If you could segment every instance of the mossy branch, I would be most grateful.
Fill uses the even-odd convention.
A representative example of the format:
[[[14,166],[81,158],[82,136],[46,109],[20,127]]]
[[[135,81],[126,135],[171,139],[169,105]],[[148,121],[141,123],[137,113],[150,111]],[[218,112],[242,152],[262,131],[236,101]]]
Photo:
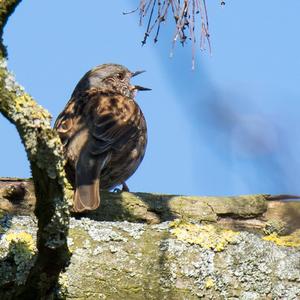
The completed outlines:
[[[145,299],[149,300],[166,299],[176,300],[225,299],[300,299],[300,229],[291,234],[283,236],[272,234],[265,236],[240,230],[230,230],[210,224],[202,224],[180,220],[153,225],[125,222],[100,222],[85,218],[79,219],[71,218],[70,223],[69,247],[72,252],[72,257],[69,266],[60,276],[58,294],[61,299],[91,300],[98,299],[125,299],[136,300]],[[8,252],[11,258],[0,263],[0,299],[11,299],[6,287],[15,282],[24,280],[27,275],[26,271],[34,259],[34,240],[35,224],[33,216],[12,216],[10,225],[3,227],[3,236],[0,242],[0,256]]]
[[[67,245],[67,239],[69,219],[68,205],[65,193],[65,185],[64,162],[62,153],[62,146],[57,135],[52,129],[50,124],[51,116],[47,111],[33,100],[15,80],[12,74],[8,71],[6,63],[6,52],[2,40],[3,29],[9,17],[21,0],[10,1],[0,1],[0,25],[1,41],[0,64],[0,111],[9,121],[15,125],[26,151],[30,164],[35,188],[36,200],[36,204],[35,213],[38,219],[37,247],[38,251],[38,256],[35,264],[32,269],[24,288],[18,290],[18,296],[22,295],[26,297],[28,291],[38,299],[42,299],[46,295],[52,292],[53,288],[56,284],[59,273],[66,264],[69,257],[69,253]]]
[[[230,196],[193,196],[173,195],[146,193],[130,193],[126,192],[118,193],[114,193],[106,191],[101,191],[101,202],[100,206],[97,210],[80,214],[81,216],[98,221],[126,221],[155,224],[176,219],[196,223],[201,222],[218,224],[223,228],[238,230],[247,230],[252,232],[285,234],[290,233],[300,228],[300,201],[296,201],[299,196],[289,195],[271,195],[265,194]],[[0,215],[32,215],[35,205],[34,188],[31,180],[10,178],[0,178]]]

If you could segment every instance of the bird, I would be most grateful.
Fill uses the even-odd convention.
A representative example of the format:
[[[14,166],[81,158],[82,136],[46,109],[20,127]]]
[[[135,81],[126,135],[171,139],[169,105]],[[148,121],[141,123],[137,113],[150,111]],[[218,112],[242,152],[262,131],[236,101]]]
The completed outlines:
[[[123,186],[123,191],[129,191],[126,181],[136,170],[143,159],[147,143],[147,124],[141,109],[135,99],[137,91],[147,91],[151,89],[131,84],[129,80],[145,71],[132,72],[124,66],[117,64],[102,64],[90,70],[80,79],[64,109],[57,118],[54,127],[60,138],[63,146],[66,163],[65,168],[67,178],[74,188],[73,209],[74,213],[98,209],[100,202],[100,189],[109,190],[119,185]]]

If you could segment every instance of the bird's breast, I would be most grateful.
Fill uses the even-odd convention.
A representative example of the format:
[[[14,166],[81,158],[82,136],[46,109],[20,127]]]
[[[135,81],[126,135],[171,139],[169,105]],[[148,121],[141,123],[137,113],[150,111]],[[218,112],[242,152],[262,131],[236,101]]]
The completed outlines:
[[[140,164],[144,156],[147,143],[147,128],[144,116],[138,105],[134,100],[122,97],[116,97],[113,99],[107,99],[104,103],[103,107],[101,107],[101,114],[109,114],[113,116],[120,132],[120,138],[112,144],[110,161],[108,163],[101,173],[101,187],[107,189],[111,188],[127,180],[136,170]]]

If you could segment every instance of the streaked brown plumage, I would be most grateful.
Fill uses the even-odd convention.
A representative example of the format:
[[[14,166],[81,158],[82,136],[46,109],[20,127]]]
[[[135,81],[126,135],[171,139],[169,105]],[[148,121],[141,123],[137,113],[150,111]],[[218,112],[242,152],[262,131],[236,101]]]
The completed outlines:
[[[123,189],[127,189],[125,182],[135,171],[143,159],[147,142],[147,133],[146,122],[141,110],[133,98],[137,90],[148,90],[139,86],[130,85],[130,78],[142,72],[131,72],[123,66],[114,64],[106,64],[97,67],[86,73],[76,86],[71,97],[64,110],[58,117],[54,125],[63,143],[67,162],[66,167],[67,177],[75,188],[73,209],[78,212],[96,209],[100,203],[99,189],[110,189],[123,183]]]

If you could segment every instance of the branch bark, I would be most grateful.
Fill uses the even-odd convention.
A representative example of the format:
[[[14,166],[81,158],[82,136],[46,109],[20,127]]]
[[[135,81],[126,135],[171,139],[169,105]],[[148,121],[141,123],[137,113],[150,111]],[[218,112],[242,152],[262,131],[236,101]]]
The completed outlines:
[[[188,300],[197,299],[300,299],[300,230],[287,236],[270,235],[266,236],[237,230],[233,231],[218,227],[212,224],[201,224],[184,220],[180,220],[151,225],[124,221],[118,222],[101,222],[83,218],[79,219],[71,218],[68,242],[72,253],[70,264],[60,276],[59,281],[60,285],[57,291],[59,299],[89,300],[100,299],[126,299],[130,300],[149,299]],[[0,299],[9,299],[10,294],[5,287],[14,282],[26,278],[26,268],[34,258],[34,250],[30,252],[22,247],[21,241],[29,246],[34,242],[35,224],[33,216],[12,216],[3,228],[4,234],[0,242],[0,260],[6,253],[12,257],[17,257],[17,268],[12,268],[12,261],[0,264]],[[19,241],[19,244],[5,243],[4,240]]]
[[[7,68],[5,47],[2,42],[3,29],[9,17],[21,0],[4,0],[0,2],[0,31],[1,35],[0,68],[0,111],[9,121],[15,125],[26,151],[29,160],[32,173],[35,190],[36,200],[35,213],[38,219],[37,245],[38,253],[36,263],[32,269],[25,285],[17,290],[18,297],[30,295],[36,299],[42,299],[51,293],[56,284],[59,272],[66,266],[70,255],[67,245],[68,226],[69,220],[68,204],[65,194],[65,184],[64,163],[62,153],[62,146],[57,135],[51,128],[50,124],[51,118],[50,114],[33,100],[15,80],[13,76]]]
[[[95,212],[71,218],[68,241],[72,254],[69,266],[60,274],[57,296],[63,299],[200,299],[297,299],[300,295],[300,202],[272,200],[284,197],[265,195],[248,195],[232,197],[197,197],[142,193],[119,193],[101,192],[101,207]],[[0,259],[5,258],[0,264],[0,299],[10,299],[11,293],[6,287],[26,278],[26,272],[34,259],[34,250],[31,246],[34,240],[35,222],[33,211],[35,205],[34,188],[30,180],[1,178],[0,186],[0,228],[4,234],[0,242]],[[6,259],[18,256],[14,261]]]
[[[76,215],[76,217],[86,217],[98,221],[128,221],[155,224],[176,219],[179,219],[191,222],[200,222],[215,223],[224,228],[236,230],[247,230],[252,232],[269,233],[288,234],[300,228],[300,201],[296,201],[297,196],[281,195],[269,195],[265,194],[218,197],[168,195],[162,194],[140,193],[126,193],[128,192],[116,193],[101,191],[101,204],[99,208],[92,212]],[[18,215],[32,215],[36,200],[34,194],[34,187],[31,180],[7,178],[0,178],[0,211],[3,214]],[[285,201],[290,198],[290,201]]]

